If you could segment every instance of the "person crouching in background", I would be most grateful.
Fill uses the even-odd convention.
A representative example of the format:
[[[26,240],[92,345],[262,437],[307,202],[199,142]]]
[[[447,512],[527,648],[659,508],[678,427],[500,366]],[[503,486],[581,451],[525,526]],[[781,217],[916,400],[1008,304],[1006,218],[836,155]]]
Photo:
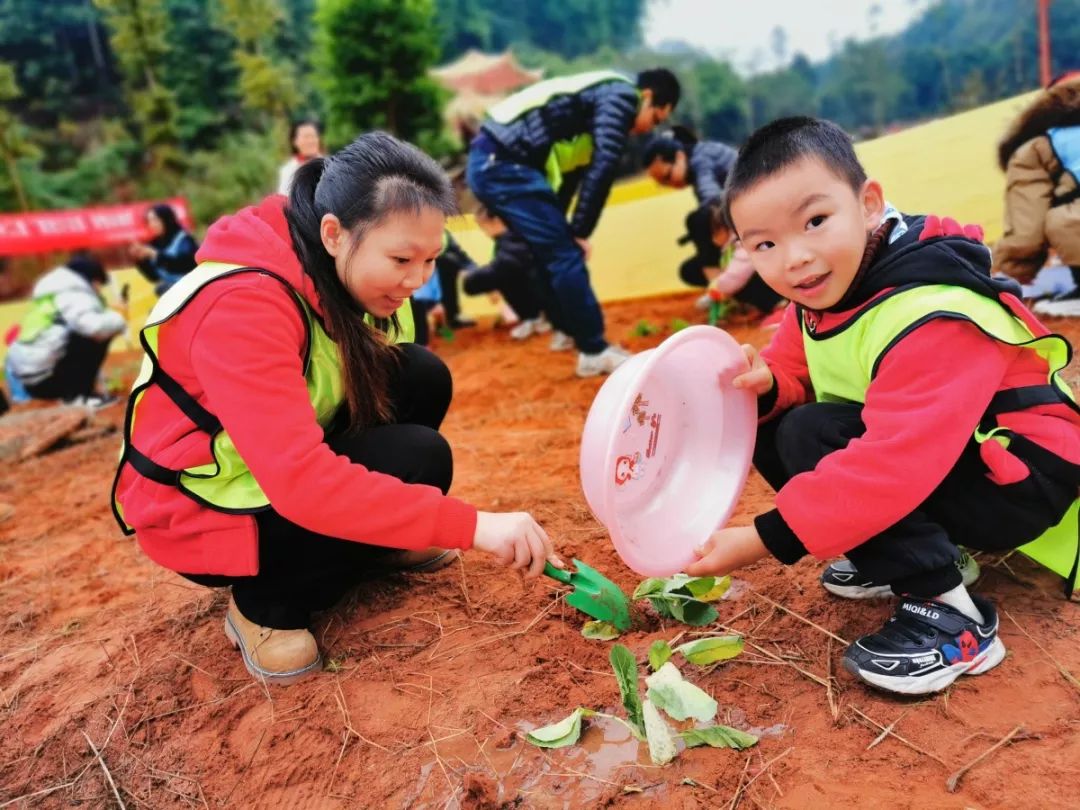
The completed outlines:
[[[31,307],[21,321],[18,336],[9,348],[8,368],[30,397],[36,399],[59,399],[69,403],[97,407],[111,402],[103,392],[97,392],[97,382],[111,339],[127,329],[124,315],[107,307],[100,291],[108,279],[100,262],[90,255],[78,254],[40,278],[33,289]]]

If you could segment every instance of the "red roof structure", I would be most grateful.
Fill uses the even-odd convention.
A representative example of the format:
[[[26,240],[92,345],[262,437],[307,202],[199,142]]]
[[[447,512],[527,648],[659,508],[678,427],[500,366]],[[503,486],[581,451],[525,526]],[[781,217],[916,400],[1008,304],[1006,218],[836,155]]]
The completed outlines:
[[[441,84],[458,94],[467,93],[474,95],[502,97],[526,85],[533,83],[542,77],[542,70],[526,70],[519,64],[511,51],[507,50],[500,54],[488,54],[471,49],[454,62],[434,68],[430,72]]]

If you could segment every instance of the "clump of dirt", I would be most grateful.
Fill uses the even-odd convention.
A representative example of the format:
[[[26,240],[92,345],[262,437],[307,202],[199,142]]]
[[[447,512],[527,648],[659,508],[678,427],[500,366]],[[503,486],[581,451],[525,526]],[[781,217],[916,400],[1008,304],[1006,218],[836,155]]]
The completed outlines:
[[[0,803],[15,807],[114,806],[118,795],[128,807],[589,807],[938,807],[1073,806],[1080,777],[1080,693],[1062,672],[1080,677],[1080,617],[1060,595],[1060,580],[1018,554],[1001,561],[984,557],[979,589],[1002,609],[1001,637],[1011,654],[1000,667],[931,698],[901,701],[866,689],[842,671],[843,643],[880,626],[893,604],[838,600],[821,591],[812,559],[788,568],[768,559],[746,569],[718,607],[721,626],[746,634],[747,651],[729,663],[685,673],[722,705],[718,721],[765,732],[758,746],[746,751],[691,749],[662,770],[650,767],[647,752],[596,717],[586,723],[580,745],[548,751],[527,744],[525,731],[563,718],[578,706],[618,708],[619,694],[608,660],[610,644],[581,637],[582,616],[559,599],[564,590],[549,580],[528,582],[471,552],[451,568],[426,576],[393,576],[367,583],[314,626],[327,670],[291,687],[266,689],[250,678],[221,631],[227,594],[202,588],[150,563],[115,526],[107,502],[119,441],[113,434],[62,446],[22,462],[0,481],[0,500],[15,503],[16,514],[0,526],[0,744]],[[482,326],[435,345],[453,370],[456,396],[444,429],[455,453],[455,494],[487,510],[528,510],[542,522],[563,556],[585,560],[630,594],[640,579],[623,565],[582,499],[577,457],[584,416],[602,380],[576,380],[573,355],[550,352],[543,337],[520,343]],[[630,331],[643,317],[660,324],[691,317],[693,294],[607,305],[608,334],[636,351],[657,345],[669,331],[637,338]],[[651,616],[620,638],[642,662],[652,640],[721,629],[687,627]],[[743,525],[772,504],[772,492],[752,474],[732,523]],[[1022,723],[1025,733],[979,762],[949,795],[946,780]],[[769,335],[744,324],[731,329],[737,339],[762,345]],[[112,408],[94,417],[118,427],[123,408]],[[1079,326],[1061,320],[1051,326],[1077,339]],[[109,360],[133,368],[133,356]]]

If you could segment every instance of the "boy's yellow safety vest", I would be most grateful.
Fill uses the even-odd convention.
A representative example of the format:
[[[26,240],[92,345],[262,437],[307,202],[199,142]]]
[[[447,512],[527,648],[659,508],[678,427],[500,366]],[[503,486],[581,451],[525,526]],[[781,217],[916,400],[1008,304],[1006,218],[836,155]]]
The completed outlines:
[[[1033,350],[1049,364],[1047,384],[997,392],[973,435],[978,444],[993,439],[1006,448],[1029,450],[1068,470],[1064,473],[1076,482],[1080,469],[998,424],[996,415],[1044,404],[1064,403],[1077,410],[1074,394],[1059,375],[1072,356],[1070,346],[1059,334],[1036,337],[1023,321],[1011,313],[1003,303],[969,289],[953,285],[916,285],[884,293],[843,324],[820,334],[815,331],[800,307],[799,316],[811,383],[818,401],[864,404],[866,392],[888,350],[906,335],[929,320],[940,318],[967,320],[998,342]],[[1080,498],[1076,500],[1059,523],[1019,550],[1066,579],[1066,596],[1072,596],[1080,564]]]
[[[306,328],[307,338],[303,367],[309,398],[320,426],[327,427],[345,400],[339,351],[304,298],[283,279],[267,270],[226,263],[206,262],[186,275],[163,295],[149,315],[147,325],[140,331],[140,340],[145,352],[140,373],[134,384],[127,408],[119,466],[114,480],[112,500],[114,515],[126,535],[135,531],[123,518],[123,510],[115,496],[120,474],[126,464],[146,478],[177,488],[201,504],[221,512],[245,514],[269,509],[269,501],[217,418],[203,407],[161,368],[157,355],[160,328],[179,312],[204,287],[221,279],[241,273],[260,273],[278,278],[292,291]],[[155,462],[138,448],[138,416],[145,392],[152,386],[159,387],[195,425],[209,436],[213,462],[180,470],[170,469]],[[399,326],[394,338],[394,343],[409,342],[415,337],[410,301],[406,301],[395,313]]]

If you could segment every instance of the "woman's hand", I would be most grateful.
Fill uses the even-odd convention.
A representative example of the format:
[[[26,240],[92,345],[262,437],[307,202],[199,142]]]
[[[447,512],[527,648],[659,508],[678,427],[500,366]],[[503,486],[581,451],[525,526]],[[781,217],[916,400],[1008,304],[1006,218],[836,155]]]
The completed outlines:
[[[686,573],[692,576],[721,576],[757,561],[768,555],[768,551],[754,526],[721,529],[716,532],[695,551],[699,559],[686,568]]]
[[[491,554],[503,565],[517,569],[526,569],[525,576],[531,579],[539,576],[548,560],[557,568],[564,568],[565,564],[555,553],[552,543],[542,528],[527,512],[504,513],[478,512],[473,548]]]
[[[774,378],[771,371],[756,348],[749,344],[743,344],[742,348],[750,366],[749,370],[736,376],[731,380],[734,388],[749,390],[759,397],[769,392],[774,384]]]

